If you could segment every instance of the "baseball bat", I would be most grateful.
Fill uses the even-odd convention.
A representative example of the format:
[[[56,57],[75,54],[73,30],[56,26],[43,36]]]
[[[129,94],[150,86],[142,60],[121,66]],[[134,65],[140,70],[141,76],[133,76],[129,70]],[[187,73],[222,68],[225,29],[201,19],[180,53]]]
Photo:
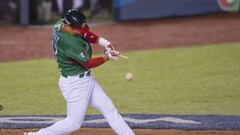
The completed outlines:
[[[118,57],[124,59],[128,59],[128,57],[124,55],[118,55]]]

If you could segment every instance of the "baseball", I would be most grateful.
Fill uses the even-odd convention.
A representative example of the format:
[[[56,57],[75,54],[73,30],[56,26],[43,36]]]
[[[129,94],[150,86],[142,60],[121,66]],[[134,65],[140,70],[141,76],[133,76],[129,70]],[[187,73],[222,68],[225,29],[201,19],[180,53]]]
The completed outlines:
[[[125,78],[130,81],[131,80],[133,80],[133,74],[129,72],[130,73],[126,73]]]

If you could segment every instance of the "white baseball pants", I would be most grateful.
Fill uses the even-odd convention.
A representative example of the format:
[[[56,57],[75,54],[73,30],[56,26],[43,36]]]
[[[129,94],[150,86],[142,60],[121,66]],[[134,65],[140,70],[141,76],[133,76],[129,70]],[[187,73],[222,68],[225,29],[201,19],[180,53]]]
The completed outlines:
[[[106,119],[113,130],[119,135],[134,135],[134,133],[129,127],[118,112],[112,102],[109,98],[104,92],[100,85],[96,81],[92,75],[85,76],[81,78],[80,79],[78,75],[74,76],[69,76],[66,78],[61,76],[59,80],[59,85],[61,92],[65,99],[67,103],[67,117],[63,120],[60,121],[49,127],[39,130],[35,135],[64,135],[71,132],[78,130],[81,126],[84,119],[85,113],[89,104],[101,112]]]

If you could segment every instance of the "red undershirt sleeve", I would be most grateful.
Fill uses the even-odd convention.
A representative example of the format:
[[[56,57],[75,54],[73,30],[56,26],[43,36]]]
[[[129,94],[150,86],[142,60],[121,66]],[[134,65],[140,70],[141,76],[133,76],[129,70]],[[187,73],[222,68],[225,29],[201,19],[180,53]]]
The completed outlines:
[[[92,58],[88,61],[83,64],[82,64],[84,68],[89,69],[94,68],[101,65],[106,62],[106,61],[104,57],[95,57],[97,58]]]
[[[81,28],[75,28],[74,30],[78,35],[82,36],[86,39],[87,39],[88,42],[93,43],[95,44],[95,42],[96,44],[99,37],[98,35],[91,31],[90,30],[88,26],[85,27]]]
[[[88,31],[84,34],[84,38],[85,38],[91,43],[97,43],[97,41],[99,37],[99,36],[94,33],[90,31]]]

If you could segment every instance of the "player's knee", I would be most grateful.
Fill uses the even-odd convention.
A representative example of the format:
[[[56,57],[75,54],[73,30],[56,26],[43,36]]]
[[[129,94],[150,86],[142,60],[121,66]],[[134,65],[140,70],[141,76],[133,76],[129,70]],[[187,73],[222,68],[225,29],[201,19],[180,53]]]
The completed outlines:
[[[77,130],[81,127],[81,123],[74,122],[74,121],[70,119],[69,118],[67,123],[69,124],[65,126],[68,126],[69,132],[73,132]]]

